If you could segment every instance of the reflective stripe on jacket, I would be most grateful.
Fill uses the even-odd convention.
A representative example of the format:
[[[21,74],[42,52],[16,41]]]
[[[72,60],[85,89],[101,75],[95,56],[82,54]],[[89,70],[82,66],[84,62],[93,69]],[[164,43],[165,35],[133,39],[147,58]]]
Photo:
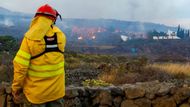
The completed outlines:
[[[28,33],[26,33],[19,50],[16,55],[13,61],[14,67],[14,78],[12,86],[13,93],[16,93],[18,90],[23,89],[23,91],[26,97],[30,102],[35,104],[39,104],[55,100],[60,98],[64,96],[65,94],[65,82],[64,61],[64,56],[62,53],[56,52],[50,52],[46,53],[39,57],[31,60],[31,56],[34,56],[44,51],[45,47],[45,43],[44,39],[37,40],[35,35],[33,40],[30,32],[30,35],[31,36],[27,36]],[[58,27],[54,26],[52,28],[50,27],[46,33],[46,36],[52,37],[55,32],[57,34],[58,44],[59,49],[64,52],[64,48],[66,43],[66,38],[64,34]],[[38,19],[33,20],[39,22],[39,20],[44,21],[50,21],[50,20],[44,17],[38,17]],[[30,31],[32,32],[31,28],[33,28],[37,29],[34,27],[30,27]],[[39,34],[36,32],[35,30],[35,34]]]

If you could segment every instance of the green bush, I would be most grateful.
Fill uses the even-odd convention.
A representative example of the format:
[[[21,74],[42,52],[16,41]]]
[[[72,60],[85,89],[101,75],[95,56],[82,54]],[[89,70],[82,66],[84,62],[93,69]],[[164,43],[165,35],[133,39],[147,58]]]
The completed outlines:
[[[113,84],[107,83],[105,81],[92,79],[87,79],[89,80],[86,80],[82,82],[83,86],[109,86]]]

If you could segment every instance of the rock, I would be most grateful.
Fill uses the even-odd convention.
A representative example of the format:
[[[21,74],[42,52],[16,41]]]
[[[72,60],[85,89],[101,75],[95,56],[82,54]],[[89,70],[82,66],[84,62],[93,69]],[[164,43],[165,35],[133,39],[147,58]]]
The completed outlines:
[[[100,99],[98,97],[94,99],[93,99],[92,103],[93,101],[92,105],[94,106],[98,106],[100,103]]]
[[[133,100],[124,100],[123,102],[122,100],[121,107],[139,107],[139,106],[135,104]]]
[[[67,98],[64,103],[64,107],[82,107],[82,105],[80,99],[77,97],[73,98],[75,99],[71,99],[67,100]]]
[[[174,99],[173,98],[169,98],[166,96],[164,97],[158,98],[152,102],[153,106],[154,107],[176,107],[176,104]]]
[[[115,107],[120,107],[122,101],[122,97],[121,96],[117,96],[119,97],[114,98],[113,102],[114,106]]]
[[[0,95],[4,95],[6,91],[5,90],[5,86],[4,88],[1,84],[0,89]]]
[[[176,91],[180,89],[179,87],[173,87],[172,89],[171,87],[170,94],[173,95],[178,92]]]
[[[88,94],[84,88],[85,87],[78,87],[77,89],[80,97],[87,97],[88,95]]]
[[[143,84],[141,84],[141,88],[142,87],[145,89],[146,93],[145,92],[145,97],[151,100],[154,99],[156,94],[160,88],[160,87],[159,83],[160,85],[159,81],[155,81],[151,82],[147,82]]]
[[[98,107],[110,107],[107,105],[101,105]]]
[[[183,84],[183,87],[187,88],[188,86],[188,84]]]
[[[155,98],[155,93],[149,93],[151,92],[145,94],[146,99],[147,98],[151,100]]]
[[[6,95],[0,95],[0,107],[5,107],[5,106],[6,102],[5,104],[6,100]]]
[[[71,87],[71,86],[66,88],[66,91],[64,107],[177,107],[175,106],[182,107],[190,107],[190,87],[178,87],[180,86],[173,87],[173,84],[169,83],[149,82],[144,82],[146,83],[126,84],[124,86],[120,86],[98,87]],[[0,85],[0,107],[9,107],[13,106],[10,85],[6,84],[8,85]],[[9,105],[8,106],[4,106],[5,102]]]
[[[140,98],[144,96],[145,94],[145,90],[143,88],[137,87],[129,87],[125,89],[125,94],[126,98],[131,99]]]
[[[101,91],[99,95],[94,99],[93,100],[93,105],[99,105],[97,104],[103,105],[107,105],[111,106],[112,104],[112,97],[110,93],[111,92],[105,91]]]
[[[158,96],[162,96],[166,95],[170,92],[171,88],[175,87],[172,85],[174,84],[168,83],[164,83],[166,82],[160,84],[160,88],[157,93]]]
[[[11,86],[7,86],[9,87],[6,87],[6,92],[7,94],[11,94],[12,92]]]
[[[178,89],[174,96],[174,98],[177,104],[179,104],[190,97],[190,88],[182,87],[184,88],[180,88],[179,91]]]
[[[111,94],[114,96],[125,96],[125,94],[123,90],[121,88],[117,87],[110,87],[109,89],[111,90]]]
[[[189,97],[188,102],[190,105],[190,99]]]
[[[13,97],[11,95],[7,95],[6,101],[9,102],[11,102]]]
[[[190,107],[190,104],[186,103],[184,103],[179,106],[180,107]]]
[[[66,95],[63,97],[68,98],[74,98],[78,96],[79,96],[78,90],[73,88],[67,88],[66,91]]]
[[[12,102],[7,102],[7,106],[5,107],[15,107],[15,104]]]
[[[85,88],[86,92],[90,95],[90,98],[94,98],[99,95],[99,94],[101,90],[99,87],[89,87]]]
[[[73,101],[75,105],[75,107],[82,107],[80,99],[77,97],[73,100]]]
[[[150,99],[150,100],[155,98],[156,94],[158,96],[163,96],[169,93],[172,87],[173,89],[174,85],[173,83],[164,83],[166,82],[161,83],[158,81],[153,81],[151,82],[140,83],[136,84],[141,86],[140,87],[144,88],[146,92],[145,97],[146,95],[146,98]]]
[[[90,97],[87,97],[83,99],[81,98],[80,98],[82,106],[83,107],[91,107],[92,106],[91,99],[88,98]]]
[[[135,100],[135,102],[134,103],[140,107],[151,107],[151,101],[149,99],[143,98],[142,98]]]

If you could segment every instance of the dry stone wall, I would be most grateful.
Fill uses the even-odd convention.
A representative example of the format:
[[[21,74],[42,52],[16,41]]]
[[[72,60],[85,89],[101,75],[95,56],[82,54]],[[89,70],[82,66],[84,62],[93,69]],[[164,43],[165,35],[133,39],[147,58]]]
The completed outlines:
[[[64,98],[65,100],[65,106],[63,107],[190,107],[190,87],[188,87],[188,85],[179,86],[173,83],[169,83],[163,82],[154,81],[152,82],[148,82],[132,84],[127,84],[120,86],[98,87],[74,87],[70,86],[66,88],[66,94]],[[24,105],[15,105],[12,100],[10,87],[9,86],[5,84],[6,85],[1,85],[0,90],[0,107],[21,107]]]

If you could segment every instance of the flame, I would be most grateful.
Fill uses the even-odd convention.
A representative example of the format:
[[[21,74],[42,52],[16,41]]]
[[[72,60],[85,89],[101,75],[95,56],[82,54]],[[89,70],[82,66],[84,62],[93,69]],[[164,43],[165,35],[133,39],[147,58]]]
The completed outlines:
[[[83,27],[73,26],[72,29],[72,33],[77,34],[84,34],[82,35],[92,37],[90,36],[96,33],[104,32],[107,30],[105,28],[97,27],[98,28],[94,27],[89,28]]]

